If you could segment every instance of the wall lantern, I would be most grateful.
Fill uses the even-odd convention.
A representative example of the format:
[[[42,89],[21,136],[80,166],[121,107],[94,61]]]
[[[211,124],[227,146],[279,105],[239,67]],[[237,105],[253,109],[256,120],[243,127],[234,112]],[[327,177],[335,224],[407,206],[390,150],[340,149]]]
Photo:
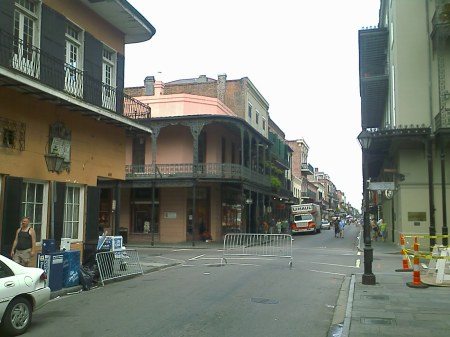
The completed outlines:
[[[362,131],[361,131],[357,138],[360,144],[362,149],[365,150],[369,149],[372,139],[372,135],[369,131],[365,130],[364,130]]]
[[[62,167],[64,162],[64,157],[60,156],[57,154],[48,154],[48,153],[44,155],[48,171],[50,172],[54,172],[59,173],[62,171]]]
[[[56,122],[50,126],[49,131],[49,142],[46,147],[46,150],[44,155],[48,171],[51,172],[61,173],[65,169],[68,173],[70,169],[71,143],[71,131],[65,127],[62,122]]]

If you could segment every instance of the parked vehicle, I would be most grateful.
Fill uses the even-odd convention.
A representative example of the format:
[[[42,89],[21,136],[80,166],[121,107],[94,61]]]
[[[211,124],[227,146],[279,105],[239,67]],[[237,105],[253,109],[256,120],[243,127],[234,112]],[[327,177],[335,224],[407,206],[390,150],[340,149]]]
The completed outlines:
[[[27,267],[22,266],[0,254],[0,336],[13,336],[23,334],[30,326],[32,319],[32,313],[46,304],[50,299],[50,295],[51,291],[47,284],[47,276],[43,269],[39,268]]]
[[[305,232],[314,234],[321,232],[321,213],[320,206],[315,204],[310,203],[310,204],[291,205],[291,214],[292,218],[291,225],[291,230],[292,234],[300,233]]]
[[[321,225],[321,229],[330,230],[331,228],[330,222],[326,220],[322,220]]]

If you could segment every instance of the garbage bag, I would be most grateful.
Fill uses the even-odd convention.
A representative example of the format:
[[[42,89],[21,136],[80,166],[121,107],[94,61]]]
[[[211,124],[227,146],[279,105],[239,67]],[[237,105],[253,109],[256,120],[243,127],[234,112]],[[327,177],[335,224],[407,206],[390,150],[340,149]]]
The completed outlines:
[[[93,284],[93,278],[92,273],[88,268],[84,266],[80,266],[80,270],[79,275],[80,283],[82,286],[83,290],[89,290],[92,288]]]

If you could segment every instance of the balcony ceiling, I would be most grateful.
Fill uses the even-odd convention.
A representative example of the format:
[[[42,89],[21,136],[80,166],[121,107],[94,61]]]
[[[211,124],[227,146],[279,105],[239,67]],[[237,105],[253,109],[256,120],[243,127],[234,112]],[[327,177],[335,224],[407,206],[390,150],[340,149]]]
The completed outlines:
[[[134,43],[146,41],[152,38],[152,36],[156,33],[156,29],[147,20],[147,19],[125,0],[81,0],[82,3],[124,33],[125,37],[125,43]]]
[[[97,107],[88,105],[88,104],[77,99],[74,99],[69,96],[53,91],[44,90],[39,86],[34,86],[30,84],[23,83],[20,76],[11,77],[2,73],[2,69],[0,67],[0,87],[9,88],[17,91],[25,95],[30,95],[43,101],[47,101],[59,106],[63,106],[69,110],[80,114],[86,117],[92,118],[102,123],[109,124],[125,129],[129,131],[133,130],[138,132],[151,133],[151,128],[141,124],[134,120],[122,115],[106,111]]]

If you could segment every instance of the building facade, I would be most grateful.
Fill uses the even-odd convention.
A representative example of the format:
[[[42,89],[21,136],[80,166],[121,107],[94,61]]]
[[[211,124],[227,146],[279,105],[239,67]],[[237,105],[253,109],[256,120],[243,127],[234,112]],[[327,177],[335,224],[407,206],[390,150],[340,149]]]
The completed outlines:
[[[432,1],[382,0],[380,4],[379,21],[378,26],[359,31],[361,118],[362,131],[359,137],[363,148],[363,156],[366,175],[364,183],[369,190],[367,204],[371,217],[382,218],[389,224],[391,239],[399,241],[399,234],[448,234],[447,223],[447,213],[450,203],[447,197],[449,190],[449,149],[450,111],[448,107],[450,82],[447,69],[450,62],[450,46],[448,38],[450,34],[450,1]],[[430,244],[434,244],[435,238],[430,238]]]
[[[126,43],[135,43],[149,40],[155,32],[153,26],[125,1],[94,2],[85,0],[74,1],[1,0],[0,5],[0,113],[0,237],[1,253],[8,256],[22,216],[29,216],[36,233],[39,248],[43,239],[54,239],[58,247],[62,238],[69,238],[76,248],[82,250],[87,241],[96,242],[98,238],[100,194],[99,181],[119,182],[125,179],[124,168],[127,134],[130,130],[150,134],[151,129],[129,118],[130,111],[143,116],[150,116],[150,107],[124,94],[124,47]],[[108,220],[114,222],[114,214],[108,213]],[[108,208],[113,210],[115,205],[109,203]],[[113,225],[112,233],[117,232]]]
[[[267,138],[267,124],[259,129],[261,121],[249,123],[244,117],[249,117],[247,100],[252,102],[252,110],[258,101],[265,101],[260,97],[253,97],[254,89],[238,88],[239,104],[229,103],[232,107],[238,105],[245,114],[237,115],[224,101],[227,90],[236,91],[233,85],[224,87],[221,74],[217,81],[205,78],[175,81],[165,84],[147,77],[144,87],[127,89],[128,93],[152,108],[152,118],[139,120],[153,129],[151,137],[136,133],[128,145],[127,166],[127,181],[122,186],[122,224],[127,224],[128,238],[133,242],[179,242],[203,240],[220,240],[229,232],[257,232],[261,230],[262,222],[269,217],[272,191],[269,161],[270,142]],[[246,91],[250,91],[248,99],[240,98]]]

